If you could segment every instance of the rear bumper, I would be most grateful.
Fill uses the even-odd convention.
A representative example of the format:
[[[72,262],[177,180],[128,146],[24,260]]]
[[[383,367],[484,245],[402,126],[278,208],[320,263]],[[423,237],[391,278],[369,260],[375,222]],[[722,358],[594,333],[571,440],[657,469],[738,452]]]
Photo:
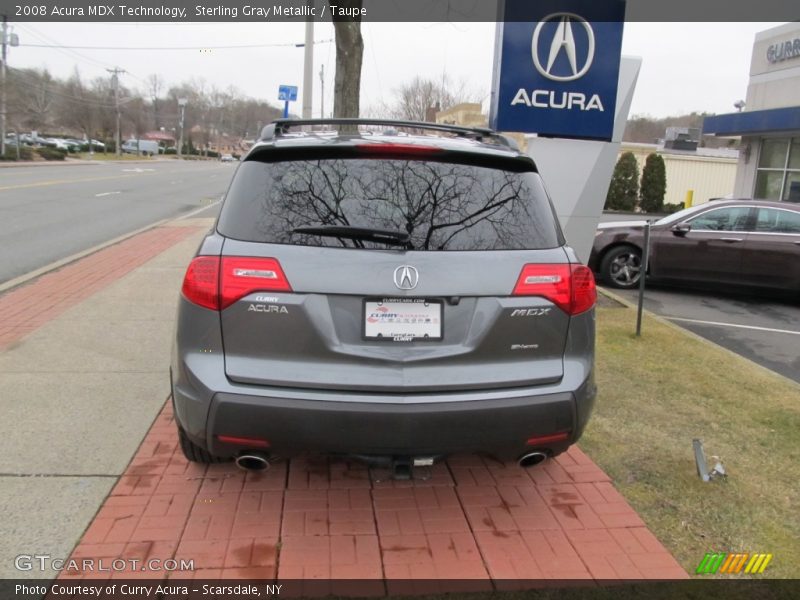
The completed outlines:
[[[545,449],[557,455],[576,441],[582,429],[576,405],[594,402],[594,384],[581,387],[580,394],[592,396],[579,398],[569,392],[531,396],[461,402],[391,404],[387,403],[337,402],[223,393],[215,394],[211,403],[204,438],[192,440],[218,456],[233,456],[249,448],[219,442],[218,435],[269,440],[269,452],[288,457],[303,451],[365,455],[436,456],[461,452],[482,451],[494,454],[500,458],[514,458],[531,449],[525,444],[530,437],[569,431],[567,441],[548,444]]]

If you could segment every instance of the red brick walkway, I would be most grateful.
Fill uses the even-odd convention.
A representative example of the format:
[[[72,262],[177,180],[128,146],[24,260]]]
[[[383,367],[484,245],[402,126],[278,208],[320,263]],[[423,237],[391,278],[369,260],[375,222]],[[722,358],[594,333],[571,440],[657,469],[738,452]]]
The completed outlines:
[[[162,226],[141,233],[42,276],[29,283],[13,289],[0,297],[0,350],[13,344],[56,317],[119,279],[172,246],[198,231],[197,227],[178,227]]]
[[[388,579],[388,591],[410,579],[447,579],[443,586],[466,580],[483,580],[488,588],[523,586],[526,580],[572,580],[680,579],[688,576],[611,484],[608,477],[578,448],[530,470],[470,455],[455,457],[435,466],[428,481],[393,481],[385,478],[388,473],[337,460],[310,458],[275,463],[267,473],[245,473],[231,464],[204,466],[187,463],[179,450],[169,402],[72,554],[74,558],[194,559],[194,573],[174,574],[196,578],[333,579]],[[120,572],[115,577],[152,576],[159,574]],[[93,573],[72,573],[69,577],[93,577]]]
[[[179,450],[169,403],[155,422],[128,467],[73,551],[73,558],[160,560],[173,558],[194,560],[194,572],[174,573],[176,577],[279,579],[375,579],[377,593],[384,591],[382,580],[387,579],[389,593],[414,591],[402,585],[412,579],[443,580],[439,591],[453,591],[458,581],[482,584],[487,588],[528,586],[532,580],[610,580],[687,578],[684,571],[646,527],[598,467],[577,448],[530,471],[475,456],[457,456],[432,468],[428,481],[394,482],[384,472],[341,461],[312,458],[276,463],[268,473],[244,473],[231,464],[204,466],[187,463]],[[0,297],[0,351],[198,230],[194,227],[163,227],[152,229],[43,276]],[[64,571],[63,579],[108,577],[108,573]],[[120,578],[160,576],[155,572],[125,571],[113,573]]]

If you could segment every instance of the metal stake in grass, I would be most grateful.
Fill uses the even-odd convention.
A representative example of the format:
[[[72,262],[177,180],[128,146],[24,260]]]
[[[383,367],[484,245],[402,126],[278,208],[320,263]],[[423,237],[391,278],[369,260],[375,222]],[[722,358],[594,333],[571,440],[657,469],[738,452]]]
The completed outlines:
[[[639,289],[637,313],[636,335],[638,338],[641,334],[641,327],[645,286],[645,280],[649,258],[649,248],[651,221],[647,220],[644,227],[643,255],[640,263],[639,280]]]
[[[713,469],[709,472],[706,461],[703,445],[700,439],[695,438],[693,441],[693,446],[697,470],[699,476],[705,483],[719,477],[725,477],[726,473],[724,467],[718,459],[718,457],[714,457],[717,461]]]

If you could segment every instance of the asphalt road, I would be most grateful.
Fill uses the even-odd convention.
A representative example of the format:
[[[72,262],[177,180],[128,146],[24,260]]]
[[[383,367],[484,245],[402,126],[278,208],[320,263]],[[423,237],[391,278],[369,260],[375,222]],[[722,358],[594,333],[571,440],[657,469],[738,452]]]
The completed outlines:
[[[174,217],[206,206],[210,209],[197,216],[214,216],[218,207],[214,206],[226,189],[236,165],[214,162],[164,161],[106,162],[88,165],[0,167],[0,244],[3,259],[0,263],[0,279],[1,283],[165,218]]]
[[[800,382],[800,300],[762,293],[752,293],[733,291],[709,291],[665,286],[648,283],[645,295],[645,308],[670,320],[674,323],[795,381]],[[635,303],[638,301],[638,290],[610,290]]]

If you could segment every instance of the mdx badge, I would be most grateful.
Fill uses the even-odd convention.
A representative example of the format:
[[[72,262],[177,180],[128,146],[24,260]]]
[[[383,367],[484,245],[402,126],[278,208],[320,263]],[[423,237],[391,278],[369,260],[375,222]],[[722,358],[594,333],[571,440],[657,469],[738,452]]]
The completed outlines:
[[[511,317],[543,316],[548,314],[552,308],[548,307],[546,308],[538,308],[516,309],[511,313]]]

